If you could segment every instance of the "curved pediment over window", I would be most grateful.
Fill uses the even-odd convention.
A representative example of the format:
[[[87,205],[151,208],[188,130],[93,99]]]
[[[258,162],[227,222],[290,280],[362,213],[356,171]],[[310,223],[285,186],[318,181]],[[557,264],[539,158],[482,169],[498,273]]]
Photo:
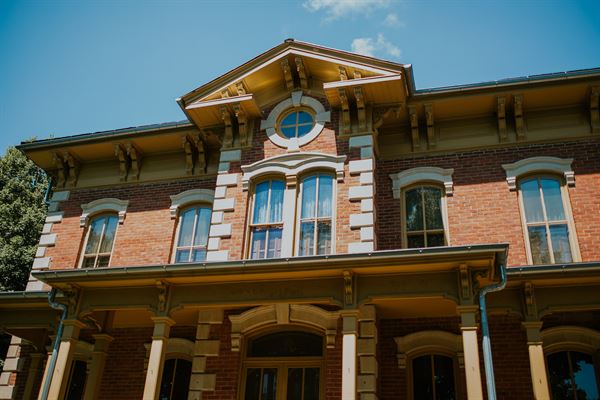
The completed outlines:
[[[118,215],[119,223],[122,224],[125,218],[127,207],[130,201],[126,200],[121,200],[114,198],[105,198],[96,200],[89,203],[80,205],[83,211],[80,217],[80,226],[83,227],[87,225],[91,216],[105,212],[113,212]]]
[[[248,189],[250,181],[257,177],[269,174],[285,174],[288,185],[295,185],[298,176],[305,172],[312,170],[326,170],[335,171],[338,182],[342,182],[344,175],[344,163],[347,156],[337,156],[315,152],[304,152],[279,155],[256,162],[242,167],[243,174],[242,178],[242,182],[244,190]]]
[[[541,156],[537,157],[532,157],[520,160],[514,163],[508,164],[503,164],[502,166],[506,172],[508,186],[510,190],[516,190],[517,186],[516,183],[518,178],[531,173],[538,172],[547,172],[560,175],[564,175],[566,183],[570,186],[574,186],[575,182],[574,173],[572,169],[573,158],[564,159],[547,156]]]
[[[405,187],[420,182],[435,182],[444,186],[446,195],[452,196],[453,192],[453,186],[452,175],[454,171],[453,169],[444,169],[437,167],[417,167],[393,174],[390,174],[390,179],[392,180],[394,197],[398,199],[401,197],[401,190]]]

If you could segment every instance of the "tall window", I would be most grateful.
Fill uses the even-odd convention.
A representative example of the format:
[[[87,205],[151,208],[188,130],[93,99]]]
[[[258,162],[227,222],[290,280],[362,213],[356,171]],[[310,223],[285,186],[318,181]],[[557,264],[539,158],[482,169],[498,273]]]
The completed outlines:
[[[413,399],[418,400],[452,400],[456,399],[454,371],[454,362],[452,358],[440,355],[426,355],[413,359],[412,364],[413,386]]]
[[[525,229],[532,261],[533,264],[565,263],[574,261],[571,249],[571,235],[569,227],[569,223],[561,190],[561,183],[558,179],[551,177],[541,177],[537,176],[520,181],[520,189],[524,213]]]
[[[175,358],[173,359],[169,359],[164,362],[164,365],[160,389],[159,400],[169,400],[188,399],[188,394],[191,374],[192,364],[190,361]]]
[[[118,220],[117,215],[103,215],[95,218],[91,221],[88,229],[82,264],[82,268],[108,267],[111,256]]]
[[[406,247],[410,248],[433,247],[446,245],[444,222],[442,211],[443,204],[442,203],[443,189],[432,186],[419,186],[405,190],[404,195],[405,239]]]
[[[66,400],[79,400],[83,399],[85,387],[87,376],[87,362],[80,360],[74,360],[72,363],[70,374],[68,387],[66,396],[65,397]]]
[[[324,174],[317,174],[307,177],[302,181],[301,194],[299,233],[299,255],[318,255],[331,253],[333,201],[333,180],[332,176]]]
[[[204,206],[196,206],[184,210],[180,215],[178,225],[178,234],[177,245],[175,251],[175,263],[196,262],[206,260],[207,246],[210,226],[211,214],[211,208]]]
[[[551,354],[547,356],[547,360],[551,392],[553,400],[581,400],[579,399],[594,400],[599,399],[599,389],[597,372],[594,366],[593,357],[587,354],[573,351],[566,351]]]
[[[281,256],[281,245],[283,226],[283,202],[285,186],[284,182],[280,180],[268,180],[257,184],[255,188],[253,210],[251,221],[250,244],[250,257],[253,259],[276,258]]]

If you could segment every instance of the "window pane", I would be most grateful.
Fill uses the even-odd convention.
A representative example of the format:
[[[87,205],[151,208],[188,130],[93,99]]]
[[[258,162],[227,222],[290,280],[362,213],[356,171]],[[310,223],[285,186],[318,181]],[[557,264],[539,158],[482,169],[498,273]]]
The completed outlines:
[[[525,211],[526,222],[530,223],[533,222],[540,222],[544,221],[540,195],[538,183],[537,179],[533,179],[526,181],[522,182],[520,186],[523,198],[523,202]]]
[[[199,262],[206,260],[206,250],[204,249],[194,249],[192,252],[192,261]]]
[[[330,221],[319,221],[317,225],[317,233],[318,239],[317,250],[317,254],[321,255],[324,254],[331,254],[331,225]]]
[[[316,179],[317,180],[316,176],[312,176],[303,180],[302,193],[302,205],[301,218],[313,218],[315,215]]]
[[[314,241],[314,222],[302,222],[300,228],[299,255],[303,256],[304,255],[313,255]]]
[[[327,175],[319,177],[319,183],[318,206],[318,217],[328,217],[332,216],[332,203],[333,181],[332,177]]]
[[[110,253],[112,250],[118,219],[116,216],[109,216],[111,217],[106,217],[107,221],[104,232],[104,236],[102,240],[100,249],[99,253]]]
[[[100,243],[100,238],[102,233],[102,229],[105,221],[104,217],[100,218],[97,218],[91,221],[89,229],[90,229],[88,240],[86,245],[85,254],[94,254],[98,252],[98,248]]]
[[[407,231],[414,231],[423,230],[423,215],[421,199],[421,189],[413,189],[406,192],[405,196],[406,208],[406,227]]]
[[[323,336],[305,332],[288,332],[279,332],[268,334],[255,338],[250,341],[247,353],[249,357],[309,357],[322,356],[323,350]]]
[[[72,364],[71,375],[69,384],[68,393],[65,400],[79,400],[83,399],[84,390],[87,376],[87,363],[83,361],[79,360],[75,360]]]
[[[296,127],[294,126],[295,127],[281,128],[281,130],[283,135],[287,138],[291,138],[296,137]]]
[[[191,376],[192,363],[189,361],[181,359],[177,359],[174,380],[174,382],[171,400],[184,399],[188,398],[189,385]]]
[[[449,357],[434,355],[435,389],[436,400],[453,400],[456,398],[454,384],[454,367],[453,360]]]
[[[311,131],[312,127],[311,125],[302,125],[297,127],[297,132],[298,130],[297,137],[301,137],[305,135]]]
[[[551,237],[555,263],[568,263],[572,262],[572,258],[570,246],[568,229],[567,225],[554,225],[550,227],[550,233]]]
[[[409,235],[407,238],[407,247],[410,248],[420,248],[425,247],[425,239],[423,234],[419,235]]]
[[[297,114],[296,112],[292,112],[283,119],[281,123],[282,126],[291,125],[295,125],[297,121]]]
[[[564,220],[565,217],[560,187],[560,183],[558,180],[549,178],[542,178],[541,182],[543,190],[544,200],[546,209],[547,217],[549,221],[558,220]]]
[[[577,393],[577,399],[586,400],[596,400],[599,398],[599,394],[593,360],[592,356],[583,353],[575,352],[570,352],[572,367]]]
[[[414,359],[412,363],[414,399],[425,400],[433,400],[432,372],[431,357],[430,355],[419,357]]]
[[[277,369],[268,368],[270,369],[263,369],[261,397],[261,400],[275,400],[276,396],[277,380]]]
[[[280,257],[281,253],[281,248],[282,228],[270,228],[269,231],[268,241],[267,258],[276,258]]]
[[[253,219],[253,224],[261,224],[267,222],[267,207],[269,188],[269,181],[264,181],[266,182],[262,182],[256,186],[255,199]]]
[[[93,268],[94,266],[95,260],[95,256],[90,256],[92,257],[84,257],[83,263],[82,264],[82,268]]]
[[[190,250],[188,249],[184,250],[177,250],[176,253],[175,262],[177,263],[181,263],[188,262],[189,260],[190,254]]]
[[[288,368],[287,395],[286,400],[302,400],[302,394],[303,368]]]
[[[282,211],[285,185],[283,181],[272,181],[271,186],[271,195],[270,206],[269,223],[282,222]]]
[[[110,256],[108,255],[104,256],[98,256],[97,260],[97,264],[96,267],[100,268],[104,267],[108,267]]]
[[[425,209],[426,229],[430,230],[433,229],[443,229],[443,225],[441,209],[441,190],[437,188],[423,188],[422,192],[423,190]]]
[[[433,234],[429,233],[428,235],[427,233],[427,247],[435,247],[444,246],[445,244],[445,240],[444,235],[443,233],[439,233]]]
[[[546,228],[543,226],[536,226],[534,227],[529,227],[528,229],[532,258],[534,264],[546,264],[551,262],[549,250],[547,241]]]
[[[299,124],[308,123],[312,123],[313,121],[313,120],[312,116],[308,113],[304,111],[302,111],[298,113],[298,122]]]
[[[264,258],[265,247],[266,235],[266,229],[254,229],[252,235],[251,258],[254,259]]]
[[[175,359],[169,359],[164,362],[163,372],[161,382],[159,400],[169,400],[171,395],[172,386],[174,373],[175,373]]]
[[[260,400],[261,368],[248,368],[246,376],[246,384],[244,400]]]
[[[305,376],[304,391],[304,400],[319,400],[319,391],[320,369],[318,368],[305,368],[304,372]]]
[[[181,214],[180,219],[180,224],[179,235],[178,246],[190,246],[192,242],[193,227],[195,216],[195,209],[188,209]]]
[[[573,391],[569,368],[568,357],[567,352],[553,353],[547,357],[549,376],[549,381],[553,399],[573,399]]]
[[[205,247],[207,244],[210,226],[211,213],[211,209],[202,207],[198,209],[198,216],[195,234],[194,241],[194,246],[201,246]]]

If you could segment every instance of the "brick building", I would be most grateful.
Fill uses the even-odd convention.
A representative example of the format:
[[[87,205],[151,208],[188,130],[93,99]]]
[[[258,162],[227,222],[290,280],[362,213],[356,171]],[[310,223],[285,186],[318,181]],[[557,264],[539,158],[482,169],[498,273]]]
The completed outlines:
[[[345,399],[484,399],[494,385],[499,399],[598,399],[600,360],[600,70],[587,70],[428,90],[415,89],[411,65],[404,65],[289,40],[178,99],[185,121],[22,143],[19,149],[53,177],[53,191],[27,291],[0,294],[0,328],[13,335],[0,381],[0,399],[124,399]],[[485,373],[486,339],[490,337],[495,379]],[[482,293],[492,289],[486,296],[487,309],[481,307]]]

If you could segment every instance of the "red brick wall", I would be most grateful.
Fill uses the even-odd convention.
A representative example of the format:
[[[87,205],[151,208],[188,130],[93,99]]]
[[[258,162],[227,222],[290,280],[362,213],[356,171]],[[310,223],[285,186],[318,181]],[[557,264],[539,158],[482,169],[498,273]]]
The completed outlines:
[[[165,183],[153,183],[133,185],[126,185],[108,188],[73,190],[68,201],[60,203],[60,208],[64,213],[63,222],[53,225],[52,232],[57,234],[56,246],[48,248],[46,255],[52,257],[51,269],[68,269],[78,267],[80,253],[85,235],[85,228],[80,228],[79,219],[82,213],[81,205],[102,198],[117,198],[121,200],[129,200],[125,221],[118,225],[110,266],[119,266],[156,264],[169,263],[175,229],[175,220],[171,219],[169,209],[171,201],[169,196],[194,188],[205,188],[214,189],[215,178],[202,180],[194,179]]]
[[[402,243],[400,200],[393,199],[389,174],[420,166],[432,166],[444,168],[453,168],[454,195],[448,198],[448,212],[450,245],[462,245],[505,242],[510,243],[509,264],[514,266],[527,264],[517,191],[509,191],[506,181],[506,174],[501,165],[536,156],[552,156],[564,158],[574,158],[573,167],[577,185],[568,188],[582,259],[588,261],[600,259],[600,247],[596,245],[600,232],[600,144],[597,140],[548,144],[524,145],[518,148],[511,147],[459,153],[429,157],[423,156],[407,157],[403,159],[377,162],[377,194],[376,201],[378,224],[378,249],[392,249],[401,247]]]

